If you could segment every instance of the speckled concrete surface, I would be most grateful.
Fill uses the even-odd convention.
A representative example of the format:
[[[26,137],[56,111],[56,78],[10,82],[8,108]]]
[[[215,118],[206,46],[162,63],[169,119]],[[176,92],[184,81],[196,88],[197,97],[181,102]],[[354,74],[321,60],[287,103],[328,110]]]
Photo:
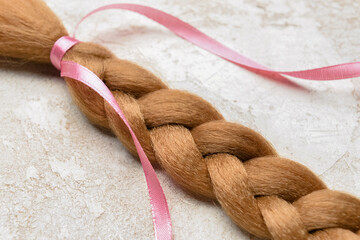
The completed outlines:
[[[129,154],[117,139],[94,128],[78,110],[71,100],[64,82],[56,75],[56,71],[42,66],[26,66],[21,69],[0,67],[0,239],[150,239],[154,236],[146,187],[140,163]],[[294,80],[307,90],[300,90],[278,84],[246,71],[185,42],[158,25],[136,14],[122,11],[110,11],[95,15],[81,26],[78,36],[79,40],[94,41],[103,44],[114,51],[119,57],[135,61],[152,70],[173,88],[186,89],[203,97],[219,108],[227,119],[244,124],[260,132],[272,142],[282,156],[290,158],[309,167],[325,181],[330,188],[345,191],[360,197],[360,110],[360,79],[331,82],[315,82]],[[229,46],[269,67],[281,70],[296,70],[358,60],[360,55],[360,23],[359,19],[360,5],[358,1],[344,0],[311,1],[221,0],[206,1],[186,0],[180,1],[151,0],[147,1],[132,1],[164,10],[190,23]],[[199,201],[184,193],[162,171],[157,170],[159,177],[167,196],[173,222],[175,239],[249,239],[248,235],[235,226],[222,210],[216,204]],[[119,0],[93,1],[64,1],[46,0],[50,7],[55,10],[68,29],[72,30],[76,22],[86,13],[96,7],[108,3],[120,2]]]

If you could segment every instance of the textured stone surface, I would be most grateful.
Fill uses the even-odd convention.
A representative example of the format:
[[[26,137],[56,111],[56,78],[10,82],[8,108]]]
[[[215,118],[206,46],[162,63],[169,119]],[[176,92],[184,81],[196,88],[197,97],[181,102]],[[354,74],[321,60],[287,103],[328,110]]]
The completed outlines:
[[[20,69],[0,67],[0,238],[30,239],[37,238],[80,239],[86,238],[151,239],[153,235],[150,207],[145,183],[140,163],[131,156],[117,139],[94,128],[78,110],[71,100],[65,84],[53,70],[37,66],[27,66]],[[345,191],[360,197],[360,124],[360,79],[331,82],[317,82],[294,80],[307,90],[300,90],[278,84],[251,73],[206,52],[176,37],[162,27],[134,13],[113,10],[95,15],[80,27],[78,38],[85,41],[94,41],[105,45],[122,58],[132,60],[152,70],[173,88],[185,89],[203,97],[213,104],[231,121],[242,123],[260,132],[274,144],[280,154],[308,166],[327,183],[330,188]],[[229,46],[269,67],[284,70],[297,70],[359,60],[360,52],[359,38],[360,33],[359,2],[348,0],[308,1],[225,0],[204,1],[186,0],[180,1],[133,1],[164,10],[186,21]],[[235,226],[222,210],[213,203],[199,201],[186,194],[159,169],[158,174],[168,199],[176,239],[249,239],[248,235]],[[50,7],[55,10],[70,32],[81,16],[97,6],[118,1],[114,0],[98,1],[64,1],[46,0]]]

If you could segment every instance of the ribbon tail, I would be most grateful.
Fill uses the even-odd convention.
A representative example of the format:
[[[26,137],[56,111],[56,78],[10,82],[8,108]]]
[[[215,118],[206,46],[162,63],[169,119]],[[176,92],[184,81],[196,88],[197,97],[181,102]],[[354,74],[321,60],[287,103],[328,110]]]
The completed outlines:
[[[285,82],[290,81],[283,76],[287,76],[309,80],[335,80],[360,77],[360,62],[347,63],[325,67],[298,71],[276,71],[266,67],[240,54],[217,41],[185,22],[171,15],[159,10],[146,6],[135,4],[111,4],[103,6],[92,11],[83,17],[76,26],[74,36],[79,25],[88,17],[98,12],[111,9],[120,9],[135,12],[144,16],[160,24],[182,38],[208,51],[242,67],[275,80]]]
[[[124,114],[120,108],[114,96],[101,79],[98,78],[95,74],[85,67],[77,63],[69,61],[61,61],[61,77],[68,77],[79,81],[91,88],[106,100],[114,109],[127,127],[131,135],[138,153],[144,172],[145,178],[147,183],[152,211],[155,234],[156,240],[168,240],[172,239],[171,219],[165,195],[156,174],[141,145],[131,127]]]

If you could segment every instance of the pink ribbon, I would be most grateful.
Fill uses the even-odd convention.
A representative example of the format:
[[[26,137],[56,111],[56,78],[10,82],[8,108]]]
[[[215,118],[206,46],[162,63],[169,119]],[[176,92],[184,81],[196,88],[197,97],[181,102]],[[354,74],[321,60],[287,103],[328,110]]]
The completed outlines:
[[[163,240],[170,240],[172,236],[171,219],[165,195],[154,170],[143,149],[131,127],[111,92],[103,82],[102,80],[97,77],[94,73],[87,68],[77,63],[70,61],[62,61],[64,54],[73,46],[79,42],[78,40],[67,36],[64,36],[56,41],[51,51],[50,58],[51,61],[54,66],[61,71],[61,77],[68,77],[77,80],[90,87],[105,99],[113,108],[123,121],[129,130],[133,140],[143,168],[145,177],[147,183],[152,211],[155,234],[156,239]]]
[[[186,40],[202,48],[231,62],[247,69],[266,76],[272,79],[286,81],[282,75],[283,75],[310,80],[335,80],[359,77],[360,75],[360,62],[348,63],[300,71],[274,71],[246,57],[227,47],[203,33],[189,24],[177,18],[162,11],[146,6],[134,4],[113,4],[100,7],[90,12],[82,18],[76,26],[75,32],[81,22],[91,15],[100,11],[111,9],[119,9],[132,11],[145,16],[157,22],[170,30],[177,35]]]
[[[197,29],[177,18],[166,13],[150,7],[134,4],[111,4],[95,9],[82,18],[76,26],[75,32],[81,22],[91,15],[97,12],[109,9],[121,9],[136,12],[149,18],[157,22],[170,30],[182,38],[208,51],[249,70],[277,80],[290,82],[282,75],[311,80],[334,80],[358,77],[360,76],[360,62],[342,64],[319,68],[300,71],[274,71],[238,53],[206,35]],[[93,72],[81,65],[74,62],[66,61],[62,61],[62,58],[68,49],[80,42],[74,38],[64,36],[56,41],[52,49],[50,57],[51,61],[55,67],[61,71],[61,76],[71,78],[79,81],[90,87],[104,98],[115,110],[128,128],[133,140],[143,167],[149,193],[156,239],[166,240],[172,238],[171,220],[165,196],[155,172],[151,165],[138,140],[111,92],[102,81]]]

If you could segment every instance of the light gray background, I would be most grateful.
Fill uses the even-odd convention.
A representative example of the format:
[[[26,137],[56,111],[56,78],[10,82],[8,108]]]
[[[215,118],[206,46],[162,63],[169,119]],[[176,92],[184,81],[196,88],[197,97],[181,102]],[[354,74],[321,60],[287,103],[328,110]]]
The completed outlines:
[[[56,76],[56,71],[43,67],[30,66],[18,69],[0,67],[0,238],[44,238],[73,239],[86,238],[153,239],[153,229],[147,191],[140,163],[129,154],[118,140],[94,128],[78,110],[72,101],[63,80]],[[303,91],[278,84],[258,76],[208,53],[175,36],[167,30],[149,20],[134,13],[114,10],[96,14],[81,25],[78,34],[80,40],[98,42],[110,48],[118,57],[134,61],[152,70],[173,88],[184,89],[202,96],[217,107],[228,120],[246,125],[260,132],[274,144],[280,154],[308,166],[327,183],[330,188],[345,191],[360,197],[360,130],[359,126],[360,106],[360,79],[331,82],[317,82],[294,80],[308,90]],[[360,52],[360,23],[358,15],[360,8],[359,2],[348,0],[306,1],[224,0],[208,1],[186,0],[180,1],[131,1],[144,4],[163,10],[186,21],[235,50],[267,66],[281,70],[297,70],[359,60]],[[176,239],[249,239],[248,235],[237,228],[220,208],[214,204],[196,200],[186,194],[161,170],[157,171],[168,200]],[[117,0],[95,1],[65,1],[47,0],[48,5],[55,10],[70,32],[84,14],[98,6],[122,1]]]

